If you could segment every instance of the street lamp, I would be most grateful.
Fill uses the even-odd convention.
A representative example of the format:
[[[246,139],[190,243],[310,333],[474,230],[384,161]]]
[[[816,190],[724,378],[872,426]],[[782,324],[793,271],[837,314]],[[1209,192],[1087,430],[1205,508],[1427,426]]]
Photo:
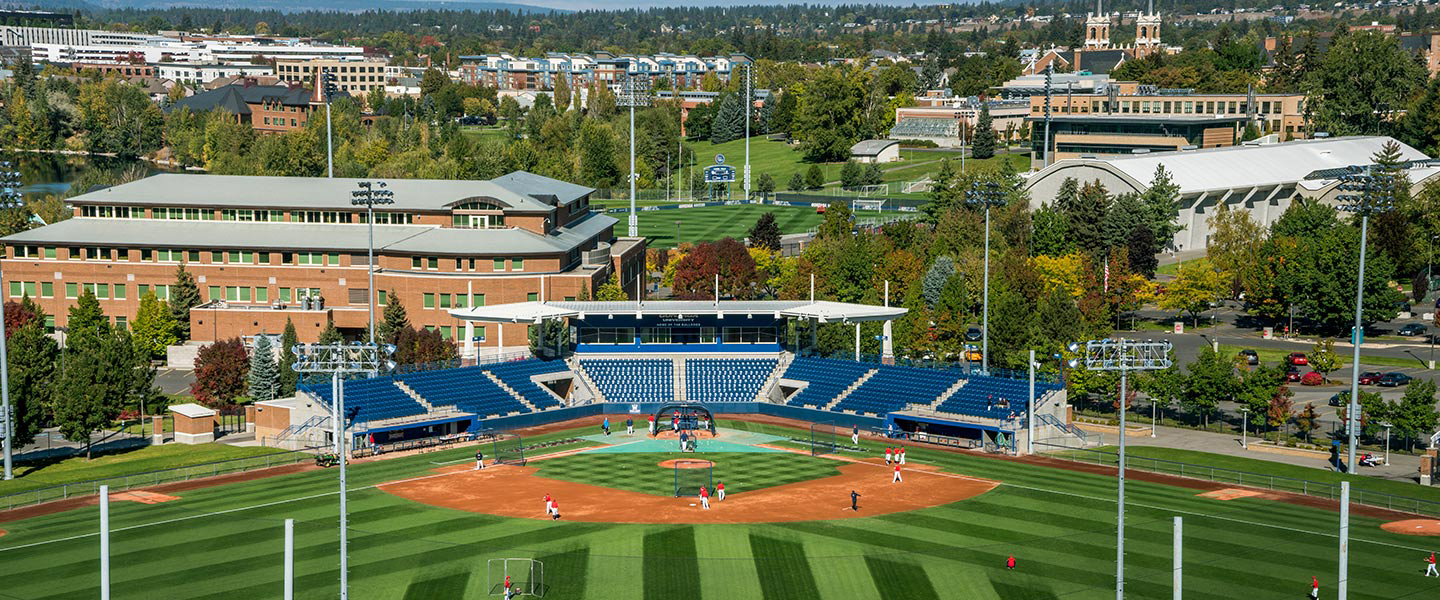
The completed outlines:
[[[1169,369],[1173,361],[1168,357],[1173,345],[1166,341],[1132,341],[1121,338],[1084,342],[1083,366],[1088,370],[1120,371],[1119,396],[1119,427],[1118,482],[1116,593],[1117,600],[1124,600],[1124,526],[1125,504],[1126,415],[1126,388],[1129,371]],[[1071,343],[1068,348],[1072,354],[1081,351],[1081,343]],[[1069,367],[1078,367],[1083,361],[1077,358],[1071,361]]]
[[[327,149],[327,177],[333,178],[333,140],[331,124],[331,98],[338,93],[338,88],[335,83],[336,79],[335,75],[328,70],[324,70],[321,75],[322,89],[326,111]]]
[[[627,72],[622,84],[622,92],[617,98],[617,106],[629,107],[629,128],[630,160],[629,179],[630,211],[628,219],[628,236],[633,237],[638,237],[638,222],[636,202],[635,139],[635,107],[640,106],[649,106],[651,101],[650,90],[650,79],[645,75],[633,72]]]
[[[3,308],[0,308],[0,438],[3,438],[3,480],[13,480],[12,461],[12,441],[15,428],[13,413],[9,398],[8,379],[8,363],[4,325]],[[25,206],[20,189],[22,184],[21,175],[14,163],[0,161],[0,210],[11,210]]]
[[[1363,342],[1363,329],[1362,320],[1368,225],[1368,218],[1371,214],[1388,212],[1394,208],[1394,176],[1387,171],[1376,174],[1368,168],[1352,166],[1350,173],[1340,177],[1338,189],[1348,193],[1336,196],[1340,210],[1358,213],[1361,218],[1360,253],[1357,280],[1357,291],[1353,334],[1352,380],[1348,417],[1348,434],[1347,468],[1353,472],[1359,431],[1359,405],[1360,347]],[[1340,590],[1344,591],[1343,577]]]
[[[966,203],[983,206],[985,213],[985,248],[982,311],[982,372],[988,375],[988,308],[990,225],[990,207],[995,206],[1003,206],[1006,202],[1005,194],[1000,190],[1000,185],[996,182],[989,181],[985,182],[975,182],[966,193]]]
[[[1248,450],[1248,415],[1251,410],[1247,407],[1242,407],[1239,409],[1242,414],[1242,448]]]
[[[369,343],[376,344],[375,333],[376,329],[375,308],[377,293],[374,280],[375,267],[373,250],[374,246],[374,213],[373,208],[375,204],[389,205],[394,203],[392,191],[385,189],[388,185],[383,181],[378,182],[360,181],[356,183],[359,189],[352,191],[351,204],[355,206],[365,206],[367,213],[368,234],[367,253],[367,265],[369,288],[367,303],[369,310]]]
[[[1380,422],[1377,424],[1385,428],[1386,435],[1385,442],[1385,455],[1384,464],[1389,467],[1390,439],[1390,434],[1393,424],[1386,422]]]
[[[395,363],[388,358],[395,352],[395,346],[355,342],[350,344],[296,344],[292,349],[297,358],[291,369],[299,373],[326,373],[331,374],[332,404],[335,444],[339,465],[339,500],[340,596],[342,600],[348,600],[347,496],[346,483],[347,444],[348,426],[345,422],[344,395],[342,376],[368,372],[372,376],[394,369]]]

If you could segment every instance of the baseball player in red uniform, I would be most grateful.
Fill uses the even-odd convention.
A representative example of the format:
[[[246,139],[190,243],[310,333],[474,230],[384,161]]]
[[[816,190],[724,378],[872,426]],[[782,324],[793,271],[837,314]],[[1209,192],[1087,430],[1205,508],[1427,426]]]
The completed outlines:
[[[558,500],[551,499],[551,503],[552,515],[552,520],[558,520],[560,517],[558,506]]]
[[[898,463],[894,465],[894,467],[892,483],[898,482],[902,482],[901,471],[900,465]]]
[[[1313,600],[1317,600],[1319,596],[1319,590],[1318,577],[1312,576],[1312,586],[1309,597]]]
[[[1440,576],[1440,572],[1437,572],[1436,563],[1436,554],[1432,551],[1426,559],[1426,571],[1425,576],[1429,576],[1433,575]]]
[[[905,455],[905,449],[902,445],[902,447],[897,447],[898,461],[899,464],[902,465],[906,464]]]
[[[652,416],[647,417],[649,435],[653,437],[656,434],[654,417]]]
[[[553,507],[552,509],[553,499],[548,493],[544,496],[545,510],[546,515],[553,515]]]
[[[702,485],[699,489],[699,494],[701,501],[703,509],[709,509],[709,493],[706,487]]]
[[[885,458],[885,462],[888,466],[892,461],[892,447],[886,447],[884,453]]]
[[[722,481],[717,484],[717,500],[722,502],[725,498],[725,487]],[[1433,553],[1432,555],[1432,565],[1433,563]]]
[[[511,576],[507,575],[506,574],[504,582],[504,588],[508,596],[512,587]]]
[[[1007,569],[1014,570],[1016,565],[1016,561],[1013,554],[1008,556],[1006,563]]]

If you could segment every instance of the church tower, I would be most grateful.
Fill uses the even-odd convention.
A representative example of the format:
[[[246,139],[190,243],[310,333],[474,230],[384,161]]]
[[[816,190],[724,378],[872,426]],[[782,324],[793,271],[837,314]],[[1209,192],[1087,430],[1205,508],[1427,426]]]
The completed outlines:
[[[1110,49],[1110,17],[1103,12],[1102,0],[1097,0],[1097,8],[1096,12],[1088,16],[1086,22],[1086,31],[1085,50]]]
[[[1153,7],[1153,0],[1147,6],[1147,10],[1137,19],[1136,26],[1135,58],[1141,58],[1161,50],[1161,44],[1160,31],[1161,19]]]

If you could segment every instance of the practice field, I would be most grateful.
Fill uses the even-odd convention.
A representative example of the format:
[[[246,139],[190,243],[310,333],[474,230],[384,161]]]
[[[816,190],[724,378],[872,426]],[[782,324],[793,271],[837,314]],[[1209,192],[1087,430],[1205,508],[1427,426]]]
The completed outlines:
[[[751,524],[628,524],[510,517],[439,507],[400,497],[376,484],[469,476],[472,447],[355,464],[350,471],[350,585],[354,598],[483,598],[490,591],[486,560],[505,556],[542,560],[546,597],[631,600],[708,599],[1103,599],[1114,598],[1114,478],[1022,461],[916,447],[910,452],[909,461],[948,473],[1000,481],[999,487],[962,501],[902,513],[867,515],[868,493],[856,518]],[[275,598],[281,593],[282,519],[296,519],[296,590],[299,598],[334,598],[337,582],[335,471],[314,471],[174,494],[178,501],[112,503],[112,591],[114,598]],[[1132,480],[1127,487],[1127,598],[1169,598],[1171,593],[1171,518],[1185,517],[1184,585],[1187,599],[1304,598],[1312,576],[1319,576],[1323,597],[1334,597],[1338,515],[1333,511],[1248,496],[1224,500],[1199,495],[1202,490]],[[98,509],[90,507],[0,524],[0,598],[98,598]],[[1372,600],[1428,597],[1440,592],[1440,581],[1421,576],[1433,539],[1393,534],[1379,528],[1388,519],[1351,515],[1350,597]],[[806,430],[722,419],[722,426],[797,437]],[[583,429],[526,437],[527,444],[594,432],[589,421]],[[1014,554],[1019,568],[1005,570],[1005,557]],[[883,443],[861,440],[872,455]],[[595,454],[612,461],[639,455]],[[543,470],[545,459],[523,468]],[[575,450],[572,444],[539,452]],[[528,500],[539,513],[540,497]]]

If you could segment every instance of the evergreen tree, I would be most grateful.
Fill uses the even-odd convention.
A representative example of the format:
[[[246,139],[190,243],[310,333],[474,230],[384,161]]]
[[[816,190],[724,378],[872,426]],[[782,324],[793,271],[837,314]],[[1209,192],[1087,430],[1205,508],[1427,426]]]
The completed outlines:
[[[1039,337],[1040,329],[1034,304],[1004,279],[993,282],[990,290],[991,298],[990,342],[992,363],[1008,368],[1023,369],[1028,358],[1027,350],[1033,346]]]
[[[840,173],[840,178],[841,186],[846,189],[852,189],[861,184],[862,172],[862,168],[859,163],[852,159],[845,162],[842,167]]]
[[[1103,224],[1110,204],[1110,199],[1106,190],[1099,182],[1095,181],[1082,186],[1072,211],[1065,214],[1070,237],[1076,247],[1096,255],[1103,253],[1109,248],[1105,235]]]
[[[31,304],[32,318],[15,328],[7,322],[7,339],[8,381],[13,413],[14,436],[12,443],[18,448],[32,443],[38,433],[48,424],[55,376],[59,358],[59,349],[56,341],[44,332],[45,313],[26,297],[21,303]],[[5,305],[6,316],[21,308],[21,304],[10,302]]]
[[[1032,214],[1032,233],[1029,242],[1029,250],[1033,256],[1060,256],[1073,252],[1075,248],[1072,240],[1068,239],[1068,227],[1064,215],[1051,204],[1045,204]]]
[[[629,296],[617,280],[616,274],[612,272],[608,279],[600,287],[597,291],[596,296],[596,301],[626,301],[630,300]]]
[[[812,164],[807,170],[805,176],[805,183],[807,188],[811,190],[817,190],[822,189],[825,183],[825,177],[823,171],[819,165]]]
[[[1174,249],[1174,236],[1184,229],[1184,225],[1178,223],[1180,196],[1180,189],[1163,165],[1158,165],[1149,186],[1140,195],[1139,199],[1143,209],[1143,219],[1148,226],[1159,250]]]
[[[299,344],[298,334],[292,320],[287,317],[287,322],[281,337],[280,357],[278,361],[278,388],[277,397],[288,397],[295,393],[301,375],[292,368],[298,357],[293,350],[294,346]]]
[[[883,181],[883,173],[880,167],[877,163],[870,163],[865,168],[861,177],[861,185],[880,185]]]
[[[332,320],[327,322],[327,326],[320,335],[318,340],[320,344],[338,344],[344,342],[344,337],[338,330]]]
[[[742,138],[744,135],[745,121],[746,114],[741,100],[738,95],[731,93],[723,94],[718,104],[710,131],[710,139],[712,143],[722,143]]]
[[[756,183],[755,192],[763,199],[768,199],[770,195],[774,193],[776,189],[776,183],[773,177],[768,172],[760,175]]]
[[[987,103],[982,100],[980,113],[975,128],[971,154],[975,159],[987,159],[995,156],[997,147],[998,137],[994,129],[993,122]]]
[[[1158,265],[1158,249],[1151,230],[1147,227],[1141,225],[1135,227],[1131,232],[1127,241],[1129,265],[1131,271],[1144,275],[1146,278],[1153,279]]]
[[[83,287],[83,290],[75,305],[71,306],[68,311],[66,347],[84,351],[97,343],[100,337],[108,334],[110,330],[108,319],[101,309],[97,299],[89,287]]]
[[[922,282],[922,295],[928,308],[932,309],[936,307],[946,284],[955,273],[955,263],[951,257],[943,255],[936,258],[927,271]]]
[[[187,341],[191,339],[190,322],[190,309],[202,303],[200,292],[195,277],[185,269],[183,261],[177,268],[175,282],[170,286],[168,303],[171,314],[176,326],[176,333],[179,341]]]
[[[798,171],[793,173],[787,184],[787,188],[792,191],[799,192],[804,191],[807,187],[804,175]]]
[[[377,325],[377,339],[385,343],[394,343],[395,333],[411,326],[406,310],[396,292],[392,289],[386,295],[386,305],[383,311],[383,318],[381,323]]]
[[[778,251],[780,247],[780,241],[781,233],[773,212],[766,212],[761,215],[749,232],[750,245],[754,247],[765,248],[772,251]]]
[[[255,337],[255,342],[252,349],[249,363],[248,386],[248,394],[252,402],[259,402],[268,401],[276,398],[280,390],[279,383],[279,375],[270,336],[264,334]]]
[[[959,176],[948,159],[942,159],[940,167],[933,179],[929,193],[930,201],[920,207],[925,216],[925,220],[930,223],[938,223],[942,215],[963,204],[963,190],[960,189]]]
[[[133,406],[145,411],[149,403],[161,397],[154,385],[155,369],[149,365],[148,357],[137,351],[127,330],[111,331],[107,330],[90,338],[83,349],[71,346],[67,351],[56,380],[53,407],[55,423],[67,439],[87,441],[86,456],[90,456],[90,441],[94,433],[111,425],[124,409]]]
[[[175,344],[178,340],[176,323],[168,307],[159,300],[153,292],[147,291],[142,298],[135,318],[131,325],[132,334],[138,350],[147,356],[153,358],[163,356],[167,346]]]

